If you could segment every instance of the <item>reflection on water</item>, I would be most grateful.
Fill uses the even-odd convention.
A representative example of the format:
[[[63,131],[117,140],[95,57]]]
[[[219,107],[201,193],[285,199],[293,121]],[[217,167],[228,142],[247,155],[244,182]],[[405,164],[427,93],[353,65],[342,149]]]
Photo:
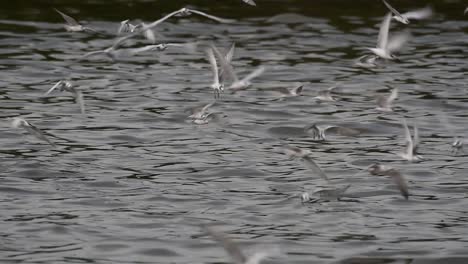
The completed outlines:
[[[355,59],[367,53],[361,47],[375,47],[380,22],[387,9],[378,1],[257,1],[258,7],[250,7],[239,0],[213,1],[97,1],[61,1],[53,6],[47,1],[1,2],[0,27],[0,102],[2,123],[0,131],[1,205],[1,261],[33,263],[209,263],[230,261],[222,248],[201,232],[200,224],[215,224],[217,229],[225,232],[249,254],[260,248],[280,247],[282,252],[265,263],[465,263],[467,258],[467,205],[466,152],[452,153],[450,144],[455,136],[464,137],[467,126],[467,17],[463,16],[464,4],[456,1],[432,1],[436,14],[432,19],[404,25],[392,23],[391,32],[410,30],[412,38],[399,55],[400,61],[381,62],[376,69],[354,67]],[[173,18],[156,29],[159,42],[198,43],[196,49],[170,48],[121,57],[115,62],[103,57],[79,60],[85,53],[107,48],[112,45],[121,20],[136,19],[151,22],[185,5],[217,16],[236,19],[233,24],[222,24],[195,16]],[[245,76],[261,64],[267,71],[255,80],[250,88],[236,93],[224,92],[220,100],[208,109],[217,115],[206,124],[195,125],[188,117],[193,109],[213,102],[212,73],[203,50],[211,41],[223,50],[236,43],[233,65],[239,76]],[[296,160],[290,160],[278,149],[285,144],[309,149],[314,160],[335,184],[350,187],[346,192],[354,201],[333,201],[301,204],[301,192],[327,187],[325,182]],[[422,142],[419,151],[424,160],[414,163],[405,162],[395,154],[404,150],[403,117],[412,125],[418,125]],[[389,178],[369,175],[366,167],[377,162],[396,168],[408,179],[410,198],[406,202]],[[53,148],[20,129],[12,129],[7,118],[21,116],[43,131],[59,147]],[[330,132],[326,141],[315,141],[305,128],[313,124],[343,126],[360,132],[357,137]],[[49,97],[43,94],[60,80],[71,80],[83,93],[87,114],[82,115],[72,93],[58,92]],[[62,19],[52,8],[59,9],[104,34],[65,33]],[[377,95],[388,95],[393,88],[399,88],[399,97],[394,103],[392,113],[375,110]],[[336,102],[323,102],[313,98],[337,82],[340,88],[333,93]],[[425,6],[426,1],[392,1],[392,5],[403,11]],[[304,86],[301,96],[286,97],[274,91],[300,86]],[[142,37],[126,43],[128,49],[139,47],[146,42]],[[439,119],[447,115],[451,130]]]

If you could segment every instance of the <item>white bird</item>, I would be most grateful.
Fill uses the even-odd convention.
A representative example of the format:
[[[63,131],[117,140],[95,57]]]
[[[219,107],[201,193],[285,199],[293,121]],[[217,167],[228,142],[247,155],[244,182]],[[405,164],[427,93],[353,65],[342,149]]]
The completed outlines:
[[[54,147],[56,147],[56,145],[47,138],[42,131],[24,119],[18,117],[14,117],[13,119],[12,117],[12,127],[15,128],[22,128],[26,130],[29,133],[37,138],[37,139],[42,140],[46,142]]]
[[[399,89],[396,88],[392,89],[391,94],[387,97],[382,95],[378,95],[377,98],[376,102],[377,104],[376,110],[387,112],[391,112],[393,111],[392,106],[393,101],[398,97],[398,90]]]
[[[234,82],[228,87],[234,91],[245,89],[251,85],[251,80],[261,75],[265,70],[265,68],[261,66],[256,69],[251,73],[242,79],[239,79],[232,66],[221,53],[214,45],[210,45],[221,66],[223,73],[227,74],[232,80]]]
[[[51,88],[44,95],[48,95],[52,92],[57,89],[60,91],[66,91],[72,93],[74,97],[76,102],[80,107],[81,113],[85,115],[85,107],[84,100],[82,92],[74,87],[71,82],[67,81],[61,81],[63,80],[59,81]]]
[[[305,150],[297,147],[288,146],[284,146],[284,152],[288,157],[289,159],[298,158],[304,162],[304,163],[312,172],[328,182],[329,182],[329,180],[327,176],[320,168],[312,159],[311,156],[310,158],[311,153],[309,150]]]
[[[412,139],[411,134],[408,127],[405,119],[403,119],[403,125],[405,132],[405,141],[406,147],[405,152],[401,153],[399,153],[399,156],[409,161],[417,161],[422,159],[422,157],[418,155],[417,154],[417,150],[420,139],[419,138],[418,128],[415,123],[414,128],[414,135]]]
[[[389,33],[391,17],[391,13],[388,13],[384,18],[383,22],[381,24],[376,48],[366,48],[371,51],[376,55],[382,58],[392,60],[396,58],[392,53],[400,49],[407,41],[409,37],[409,33],[401,33],[394,36],[390,39],[388,38]]]
[[[394,19],[404,24],[409,24],[411,19],[419,20],[424,19],[431,17],[433,13],[432,8],[428,7],[408,12],[402,14],[400,13],[387,2],[384,0],[382,0],[383,2],[387,7],[393,14],[393,19]]]
[[[338,84],[335,85],[325,90],[323,90],[319,91],[317,96],[316,96],[312,98],[321,101],[332,102],[336,101],[332,96],[332,94],[330,93],[334,92],[332,91],[338,87]]]
[[[252,6],[256,6],[256,3],[252,0],[242,0],[243,2]]]
[[[71,32],[90,31],[96,33],[100,33],[95,30],[91,28],[83,26],[80,24],[73,18],[54,8],[55,11],[60,14],[67,23],[64,26],[67,31]]]
[[[341,188],[330,187],[324,188],[318,188],[315,190],[310,194],[309,192],[305,192],[301,195],[301,199],[303,203],[310,202],[316,202],[320,200],[328,200],[326,201],[335,200],[340,201],[344,194],[351,185],[349,184]],[[316,197],[318,196],[319,198],[312,199],[311,197]]]
[[[402,195],[407,201],[409,197],[409,193],[406,179],[397,170],[383,165],[377,164],[373,164],[368,168],[368,172],[373,175],[382,175],[391,177]]]
[[[258,252],[254,253],[253,255],[249,256],[244,255],[238,246],[224,234],[220,232],[216,231],[210,227],[206,226],[202,229],[209,235],[218,243],[222,246],[231,258],[235,264],[258,264],[265,258],[271,255],[271,253],[266,251]]]
[[[210,87],[214,90],[214,96],[216,100],[220,97],[220,93],[224,91],[224,84],[220,83],[219,72],[217,65],[216,59],[214,55],[213,50],[212,48],[208,48],[206,51],[211,67],[213,75],[213,82]]]

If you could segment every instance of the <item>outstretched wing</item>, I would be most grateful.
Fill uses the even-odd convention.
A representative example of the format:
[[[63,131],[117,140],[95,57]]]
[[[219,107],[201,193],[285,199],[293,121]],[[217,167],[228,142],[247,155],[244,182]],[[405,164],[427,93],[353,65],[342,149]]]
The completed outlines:
[[[220,243],[236,264],[245,264],[247,259],[246,258],[240,250],[225,234],[215,231],[213,228],[209,227],[204,227],[204,229],[216,242]]]
[[[208,57],[208,59],[210,63],[212,69],[213,77],[213,85],[219,86],[219,73],[217,65],[215,55],[214,57],[213,49],[209,48],[206,50]]]
[[[394,8],[387,2],[384,0],[382,0],[383,2],[392,13],[397,16],[401,17],[402,15]]]
[[[26,124],[22,127],[31,134],[40,140],[42,140],[55,147],[56,145],[47,138],[41,130],[29,123]]]
[[[388,36],[390,25],[391,17],[391,13],[387,13],[382,22],[380,26],[380,27],[377,44],[377,48],[385,49],[387,48],[388,40]]]
[[[409,19],[415,19],[417,20],[429,18],[432,16],[433,12],[432,8],[428,6],[424,8],[412,11],[407,12],[401,15]]]
[[[394,169],[390,169],[386,174],[391,177],[404,198],[408,200],[409,194],[408,188],[406,180],[398,171]]]
[[[256,3],[252,0],[243,0],[243,2],[252,6],[256,6]]]
[[[65,14],[57,9],[54,8],[55,11],[60,14],[67,23],[72,26],[79,26],[80,24],[73,18]]]
[[[189,9],[187,8],[188,11],[205,17],[221,23],[231,23],[235,21],[231,19],[226,19],[218,17],[211,15],[208,14],[197,10]]]
[[[307,167],[312,170],[313,173],[316,174],[328,182],[329,180],[327,176],[313,160],[308,156],[303,156],[302,159]]]

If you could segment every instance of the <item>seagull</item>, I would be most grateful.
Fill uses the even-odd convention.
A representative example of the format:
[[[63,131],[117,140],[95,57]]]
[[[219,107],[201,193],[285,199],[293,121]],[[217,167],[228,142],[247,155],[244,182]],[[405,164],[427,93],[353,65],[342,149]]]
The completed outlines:
[[[392,89],[391,94],[387,97],[380,95],[377,96],[377,105],[376,110],[387,112],[393,112],[392,106],[392,102],[397,98],[398,94],[398,90],[399,89],[396,88]]]
[[[289,159],[298,158],[303,161],[308,168],[312,170],[313,173],[318,175],[323,179],[329,182],[329,180],[327,176],[320,168],[312,159],[310,156],[311,152],[309,150],[305,150],[297,147],[285,146],[284,148],[284,152],[288,157]]]
[[[218,243],[222,245],[225,250],[231,258],[235,264],[259,264],[262,260],[272,254],[268,252],[257,252],[252,255],[248,257],[242,253],[238,246],[233,243],[226,235],[220,232],[216,231],[210,227],[206,226],[202,229],[209,235]]]
[[[335,88],[336,89],[338,86],[339,85],[335,85],[325,90],[322,90],[318,92],[318,95],[313,98],[320,101],[322,101],[332,102],[336,101],[332,96],[331,94]]]
[[[243,2],[252,6],[256,6],[256,3],[252,0],[242,0]]]
[[[404,198],[408,201],[409,195],[408,188],[406,179],[395,169],[383,165],[377,164],[373,164],[368,168],[368,172],[373,175],[382,175],[391,177]]]
[[[256,69],[251,73],[242,79],[239,79],[230,63],[226,59],[226,57],[222,55],[220,51],[212,44],[211,47],[221,66],[223,73],[225,73],[229,75],[229,76],[233,81],[229,88],[235,91],[244,89],[250,86],[251,84],[251,80],[261,75],[265,70],[265,68],[261,66]]]
[[[213,49],[209,47],[206,51],[212,70],[213,76],[213,82],[210,87],[214,90],[214,96],[217,100],[220,96],[220,92],[224,92],[224,84],[220,83],[219,73],[215,56],[214,57]]]
[[[408,12],[402,14],[400,13],[387,2],[384,0],[382,0],[383,2],[391,12],[394,16],[392,18],[404,24],[408,24],[410,23],[410,19],[414,19],[418,20],[425,19],[431,17],[433,12],[431,8],[427,7],[420,9]]]
[[[85,108],[83,96],[82,92],[74,87],[71,82],[67,81],[64,81],[60,80],[51,88],[44,95],[48,95],[52,92],[57,89],[60,91],[66,91],[72,93],[74,97],[76,102],[80,107],[81,113],[85,115]]]
[[[417,161],[422,159],[422,157],[418,155],[417,154],[417,150],[419,142],[418,126],[414,125],[414,134],[413,138],[412,138],[408,127],[405,119],[403,119],[403,124],[405,131],[406,152],[402,153],[399,153],[399,156],[409,161]]]
[[[17,117],[13,117],[15,118],[12,118],[12,127],[15,128],[22,128],[26,130],[29,133],[36,137],[37,139],[42,140],[46,142],[54,147],[56,147],[56,145],[47,138],[45,136],[43,132],[39,129],[30,123],[25,120],[25,119]]]
[[[220,23],[230,23],[234,22],[234,20],[217,17],[197,10],[186,8],[182,8],[178,14],[176,15],[179,16],[187,16],[193,14],[191,13],[196,14],[210,19],[216,21]]]
[[[409,33],[402,33],[392,37],[390,40],[388,37],[389,32],[391,17],[391,13],[387,13],[387,14],[384,18],[383,22],[381,24],[376,48],[366,48],[371,51],[376,55],[382,58],[392,60],[396,58],[392,53],[398,50],[402,47],[404,43],[406,43],[409,37]]]
[[[67,23],[64,26],[67,31],[71,32],[90,31],[96,33],[100,33],[95,30],[91,28],[83,26],[80,24],[73,18],[54,8],[55,11],[60,14]]]

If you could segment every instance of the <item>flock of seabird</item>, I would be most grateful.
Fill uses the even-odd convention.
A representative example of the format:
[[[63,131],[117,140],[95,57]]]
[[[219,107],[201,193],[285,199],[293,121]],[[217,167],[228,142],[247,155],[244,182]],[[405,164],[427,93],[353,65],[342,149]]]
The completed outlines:
[[[152,29],[173,16],[185,16],[196,14],[221,23],[228,23],[233,20],[217,17],[197,10],[186,8],[181,8],[150,24],[141,23],[133,25],[129,20],[122,21],[116,35],[128,34],[117,39],[112,46],[106,49],[87,53],[81,59],[87,59],[94,56],[103,55],[114,61],[124,50],[126,54],[134,55],[141,52],[152,51],[161,51],[169,47],[183,47],[188,44],[172,43],[162,43],[156,44],[156,37]],[[259,76],[265,71],[265,67],[260,66],[243,78],[238,77],[231,64],[234,55],[235,45],[234,43],[224,55],[214,44],[209,44],[205,51],[213,73],[213,82],[210,86],[214,92],[215,101],[193,110],[189,118],[196,124],[205,124],[214,118],[216,113],[209,112],[209,108],[215,104],[226,89],[233,92],[244,89],[250,86],[253,79]],[[410,36],[408,32],[398,33],[389,37],[390,26],[392,19],[407,25],[412,20],[426,19],[432,15],[432,9],[428,7],[404,13],[400,13],[387,2],[382,0],[384,4],[389,10],[381,23],[376,47],[366,48],[373,54],[367,54],[357,59],[355,66],[367,68],[376,67],[379,60],[393,60],[397,58],[394,54],[405,44]],[[301,160],[313,173],[326,181],[330,188],[319,188],[312,193],[306,192],[301,195],[302,202],[314,202],[325,199],[342,199],[344,192],[351,186],[337,187],[331,185],[330,179],[311,158],[311,151],[288,145],[284,145],[282,149],[289,158]],[[269,254],[262,252],[247,257],[223,234],[210,227],[204,227],[205,232],[224,247],[235,263],[240,264],[253,264],[258,263]],[[406,149],[397,155],[410,162],[422,160],[417,151],[420,140],[417,125],[413,125],[413,137],[410,130],[404,118],[402,124],[404,130]],[[374,164],[368,167],[368,172],[373,175],[383,175],[392,178],[404,198],[408,199],[410,195],[406,179],[395,169],[385,165]],[[360,131],[351,128],[336,126],[320,126],[313,124],[305,127],[305,132],[310,135],[316,140],[326,140],[326,132],[333,131],[341,135],[354,136],[359,135]],[[71,93],[79,106],[81,113],[85,114],[85,103],[82,92],[69,81],[61,79],[44,94],[48,95],[57,90]],[[11,124],[15,128],[22,128],[35,137],[55,147],[55,143],[49,140],[45,133],[21,117],[14,117]],[[101,34],[98,30],[84,26],[68,15],[56,9],[54,10],[62,16],[66,23],[64,27],[68,32],[90,32],[94,34]],[[377,110],[385,112],[393,112],[392,103],[398,96],[398,89],[394,88],[388,96],[377,95]],[[127,49],[122,48],[123,42],[141,34],[152,44],[139,48]],[[333,92],[339,84],[319,92],[313,99],[325,102],[334,102]],[[283,88],[277,91],[282,96],[298,96],[302,93],[303,84],[292,88]],[[457,151],[461,149],[466,140],[454,135],[453,149]],[[452,131],[446,117],[441,117],[448,130]],[[254,0],[241,0],[247,4],[255,6]],[[468,7],[463,13],[468,13]]]

